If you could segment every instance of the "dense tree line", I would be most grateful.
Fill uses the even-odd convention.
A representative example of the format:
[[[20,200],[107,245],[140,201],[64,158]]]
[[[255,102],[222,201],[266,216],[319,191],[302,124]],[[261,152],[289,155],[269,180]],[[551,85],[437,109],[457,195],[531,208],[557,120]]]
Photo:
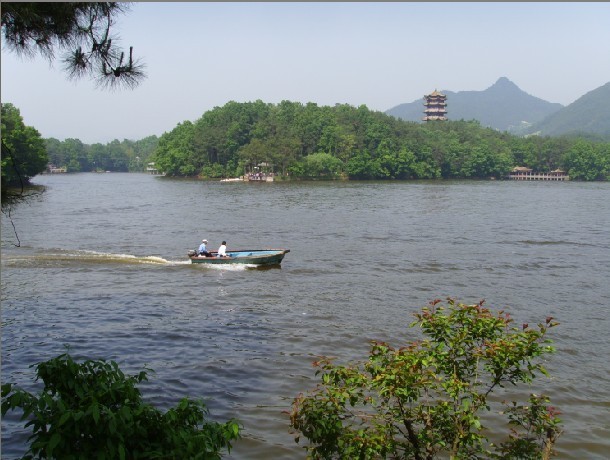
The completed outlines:
[[[156,168],[170,176],[184,176],[213,178],[243,175],[262,163],[270,164],[276,174],[298,178],[402,179],[504,178],[514,166],[526,166],[541,172],[563,169],[575,180],[608,180],[610,176],[610,143],[583,137],[520,137],[483,127],[476,121],[450,121],[425,124],[403,121],[362,106],[337,105],[333,107],[284,101],[278,104],[268,104],[258,101],[246,103],[230,102],[205,113],[195,122],[185,121],[159,138],[153,135],[137,141],[127,140],[87,145],[77,139],[42,139],[37,130],[24,124],[18,109],[11,104],[2,104],[2,187],[28,182],[31,177],[44,171],[48,163],[71,172],[107,171],[143,171],[149,162],[156,162]]]
[[[32,177],[46,171],[49,164],[65,169],[70,172],[111,171],[115,172],[144,171],[160,139],[155,135],[136,141],[124,139],[123,141],[114,140],[106,144],[99,143],[88,145],[78,139],[70,138],[63,141],[53,138],[43,139],[38,131],[33,127],[25,125],[19,109],[10,103],[3,103],[1,107],[2,125],[2,162],[1,166],[3,192],[9,186],[27,185]]]
[[[161,136],[153,158],[158,169],[171,176],[221,177],[242,175],[261,163],[272,164],[276,174],[305,178],[402,179],[503,178],[516,166],[526,166],[542,173],[562,168],[575,180],[607,180],[610,175],[610,144],[576,137],[520,137],[483,127],[476,121],[453,121],[430,123],[406,122],[379,112],[369,110],[366,106],[355,107],[348,105],[323,106],[286,101],[274,105],[258,101],[244,103],[230,102],[207,112],[195,122],[185,121]]]
[[[18,108],[9,103],[2,103],[1,108],[1,171],[2,191],[3,197],[9,186],[23,186],[29,183],[30,178],[44,171],[47,165],[47,154],[45,148],[44,141],[37,130],[30,126],[26,126]]]
[[[88,145],[83,143],[78,139],[70,138],[63,141],[53,138],[45,139],[49,162],[57,167],[66,168],[68,172],[111,171],[116,172],[143,171],[156,147],[159,139],[155,135],[136,141],[126,139],[122,141],[115,140],[106,144],[97,143]]]

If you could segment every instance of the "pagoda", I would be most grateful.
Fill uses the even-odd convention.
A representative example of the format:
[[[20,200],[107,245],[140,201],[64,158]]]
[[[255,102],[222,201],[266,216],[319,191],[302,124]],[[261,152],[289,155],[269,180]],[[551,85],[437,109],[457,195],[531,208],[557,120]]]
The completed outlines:
[[[422,118],[423,121],[440,120],[447,120],[446,100],[447,96],[439,92],[435,89],[431,94],[424,96],[425,101],[424,105],[426,108],[424,112],[426,116]]]

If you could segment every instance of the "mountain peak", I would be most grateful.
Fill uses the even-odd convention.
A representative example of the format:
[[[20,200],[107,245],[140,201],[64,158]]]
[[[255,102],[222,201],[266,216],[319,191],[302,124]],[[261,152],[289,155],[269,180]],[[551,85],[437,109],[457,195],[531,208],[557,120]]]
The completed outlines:
[[[488,89],[504,89],[502,90],[510,89],[514,90],[515,89],[519,89],[517,85],[511,81],[506,77],[501,77]]]
[[[491,86],[483,91],[462,91],[455,93],[443,90],[443,93],[447,95],[448,111],[447,117],[451,120],[478,120],[482,125],[505,131],[520,129],[524,120],[530,123],[535,123],[540,121],[550,114],[559,110],[562,106],[558,104],[553,104],[530,95],[523,91],[514,83],[505,77],[501,77]],[[387,114],[410,121],[421,121],[423,110],[421,101],[417,100],[410,104],[403,104],[386,112]]]

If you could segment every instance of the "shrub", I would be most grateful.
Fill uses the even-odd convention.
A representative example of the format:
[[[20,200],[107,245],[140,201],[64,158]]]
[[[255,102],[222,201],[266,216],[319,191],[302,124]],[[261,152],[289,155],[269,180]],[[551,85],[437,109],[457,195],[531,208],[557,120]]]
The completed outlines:
[[[150,405],[143,403],[140,391],[136,388],[137,384],[147,379],[145,371],[133,376],[125,376],[114,361],[88,360],[78,364],[68,353],[37,365],[37,379],[44,381],[44,389],[36,396],[9,383],[2,385],[2,416],[9,410],[22,409],[22,420],[28,420],[25,426],[32,427],[29,450],[24,458],[101,459],[176,458],[219,459],[221,449],[231,450],[231,441],[239,438],[239,425],[233,419],[223,424],[204,420],[208,412],[203,402],[182,399],[177,406],[163,413]]]
[[[489,397],[493,391],[508,384],[529,383],[540,373],[546,374],[546,369],[535,359],[554,351],[544,334],[556,324],[551,317],[534,329],[525,324],[521,328],[511,327],[511,317],[502,311],[495,315],[481,304],[465,305],[449,299],[445,307],[437,300],[415,315],[417,319],[411,326],[419,325],[426,338],[397,349],[383,342],[373,342],[368,361],[345,366],[334,365],[332,359],[324,358],[314,364],[321,379],[316,389],[306,395],[301,394],[294,400],[291,416],[291,426],[310,441],[305,447],[313,458],[402,458],[406,459],[463,458],[526,458],[530,459],[550,458],[555,440],[560,434],[558,411],[547,405],[549,398],[543,395],[531,395],[527,403],[505,403],[505,411],[495,410],[507,417],[509,434],[505,441],[495,444],[489,440],[480,414],[502,405]]]

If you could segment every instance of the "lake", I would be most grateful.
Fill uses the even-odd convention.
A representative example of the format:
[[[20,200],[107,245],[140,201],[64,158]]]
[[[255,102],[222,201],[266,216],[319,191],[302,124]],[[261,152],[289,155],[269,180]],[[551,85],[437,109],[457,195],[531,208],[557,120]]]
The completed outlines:
[[[557,352],[546,359],[551,378],[542,377],[535,382],[561,411],[565,431],[557,446],[560,459],[607,458],[610,450],[610,230],[610,183],[492,181],[470,182],[359,182],[225,183],[117,173],[37,176],[32,182],[46,186],[46,191],[11,210],[12,222],[2,215],[2,378],[33,389],[34,370],[28,366],[61,354],[67,345],[74,357],[115,359],[128,375],[149,367],[155,371],[141,388],[146,400],[161,408],[173,407],[181,397],[206,398],[213,420],[240,419],[244,436],[225,459],[304,459],[305,451],[293,441],[287,413],[295,396],[316,386],[312,363],[319,355],[336,356],[339,362],[367,358],[370,339],[384,340],[398,346],[412,340],[418,332],[407,327],[416,312],[436,298],[453,297],[467,304],[484,300],[490,309],[506,309],[517,321],[535,324],[552,315],[561,325],[549,331]],[[290,248],[280,268],[262,269],[191,264],[186,254],[206,237],[215,251],[224,239],[229,249]],[[2,458],[14,458],[23,453],[26,433],[12,415],[2,423]]]

